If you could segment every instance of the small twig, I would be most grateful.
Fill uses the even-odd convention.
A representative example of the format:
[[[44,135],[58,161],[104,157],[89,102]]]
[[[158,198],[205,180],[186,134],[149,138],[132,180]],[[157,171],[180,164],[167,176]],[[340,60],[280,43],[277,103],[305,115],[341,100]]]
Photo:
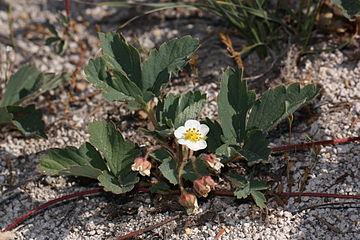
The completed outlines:
[[[312,210],[318,208],[326,207],[336,205],[358,204],[357,202],[334,202],[330,203],[326,203],[314,205],[307,207],[302,208],[292,213],[294,214],[299,213],[306,210]]]
[[[26,213],[19,218],[17,219],[11,224],[2,231],[4,232],[9,231],[22,222],[27,218],[32,215],[46,208],[55,204],[63,201],[69,199],[92,194],[105,192],[104,191],[103,189],[95,189],[93,190],[85,191],[77,193],[64,196],[50,201],[45,203],[34,209]]]
[[[180,218],[180,215],[177,215],[177,216],[169,218],[159,223],[153,225],[149,227],[135,231],[125,235],[121,236],[115,239],[118,240],[122,240],[139,235],[146,232],[150,231],[161,226],[177,219]]]
[[[335,139],[331,140],[314,142],[310,143],[307,143],[292,145],[277,147],[270,149],[274,152],[292,150],[303,149],[307,149],[313,147],[317,145],[326,145],[343,143],[348,142],[360,141],[360,137],[349,137],[351,138]]]
[[[331,224],[325,219],[319,216],[314,215],[314,216],[318,221],[327,226],[327,228],[328,228],[333,231],[337,233],[340,233],[341,232],[339,228],[336,227]]]

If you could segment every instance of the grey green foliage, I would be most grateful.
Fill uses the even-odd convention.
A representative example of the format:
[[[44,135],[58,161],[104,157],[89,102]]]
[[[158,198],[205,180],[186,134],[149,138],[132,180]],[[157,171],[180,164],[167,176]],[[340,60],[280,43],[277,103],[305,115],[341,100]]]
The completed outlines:
[[[35,136],[46,138],[45,131],[44,132],[45,125],[44,121],[42,119],[42,114],[41,110],[39,110],[35,109],[35,105],[29,105],[25,107],[17,106],[8,106],[7,108],[8,116],[11,116],[11,123],[16,126],[19,131],[26,137]]]
[[[44,130],[44,123],[42,120],[42,114],[40,110],[36,110],[34,105],[30,105],[25,107],[16,106],[27,99],[37,96],[55,87],[60,83],[68,79],[70,75],[66,74],[43,73],[39,71],[34,67],[30,66],[22,66],[16,73],[12,75],[8,82],[3,96],[0,102],[0,124],[14,124],[22,134],[27,137],[32,136],[37,136],[46,137]]]
[[[199,41],[189,36],[182,37],[184,38],[170,40],[169,42],[162,44],[158,50],[152,50],[148,59],[144,62],[143,67],[143,76],[142,87],[143,91],[150,91],[156,95],[156,96],[160,96],[160,91],[164,88],[170,79],[172,73],[176,73],[178,71],[190,60],[189,55],[190,57],[199,46]]]
[[[252,109],[247,123],[247,129],[255,128],[260,129],[265,132],[276,126],[280,121],[284,119],[302,106],[310,101],[318,94],[319,90],[312,84],[306,85],[305,87],[301,88],[299,83],[293,83],[289,87],[281,86],[267,91],[257,100]]]
[[[352,20],[356,19],[356,17],[360,16],[360,0],[332,0],[332,2],[338,6],[342,9],[343,9],[344,15],[346,17],[350,20]]]
[[[171,75],[181,69],[189,60],[190,55],[197,49],[199,45],[198,40],[188,36],[178,39],[174,39],[166,43],[162,44],[158,50],[152,50],[149,57],[142,64],[138,51],[126,42],[123,36],[112,32],[108,33],[99,33],[101,44],[103,51],[103,57],[95,60],[90,60],[88,66],[84,69],[88,80],[104,92],[104,96],[108,101],[112,101],[116,100],[121,101],[130,102],[133,107],[145,108],[145,104],[152,99],[153,96],[159,96],[164,88],[170,80]]]
[[[274,127],[282,120],[291,114],[304,104],[310,101],[318,94],[319,90],[313,85],[308,85],[303,88],[298,84],[293,84],[286,88],[282,86],[276,88],[268,91],[257,100],[255,98],[255,93],[248,90],[246,81],[242,79],[242,74],[241,70],[228,69],[223,75],[220,92],[218,96],[218,102],[219,114],[223,134],[223,138],[217,138],[216,146],[220,147],[215,151],[227,158],[232,158],[235,151],[247,160],[249,167],[260,162],[266,162],[271,151],[267,146],[268,142],[266,138],[267,131]],[[220,145],[221,140],[224,144]]]
[[[221,121],[223,128],[223,133],[227,143],[232,143],[241,142],[245,139],[245,134],[247,114],[253,105],[256,97],[254,92],[248,90],[246,81],[242,80],[242,70],[240,69],[232,70],[234,69],[229,69],[224,72],[223,77],[221,84],[221,89],[218,98],[219,117]]]
[[[54,149],[50,150],[48,154],[41,156],[40,168],[41,170],[54,175],[71,175],[82,176],[96,179],[100,175],[102,171],[107,169],[104,161],[99,152],[89,143],[85,143],[79,148],[72,147],[68,147],[64,149]]]
[[[179,95],[181,94],[173,94],[171,93],[166,96],[163,100],[158,103],[156,110],[156,116],[159,123],[160,124],[171,128],[175,127],[176,128],[183,125],[189,119],[196,119],[198,116],[205,103],[206,95],[201,93],[197,91],[198,92],[189,92],[185,94]]]
[[[69,74],[59,74],[57,75],[53,73],[42,73],[34,67],[30,66],[24,66],[17,71],[14,75],[12,75],[6,86],[5,92],[0,102],[0,107],[3,107],[12,105],[16,105],[27,99],[31,97],[37,96],[57,86],[61,82],[69,78]]]
[[[64,149],[51,149],[48,154],[42,155],[40,163],[40,168],[47,173],[57,175],[64,175],[83,176],[91,178],[98,179],[100,183],[106,191],[110,191],[118,194],[130,191],[139,180],[136,173],[131,170],[131,165],[136,157],[141,154],[134,144],[123,139],[121,133],[116,130],[114,124],[103,121],[90,123],[89,129],[90,135],[90,143],[85,143],[78,149],[74,147],[68,147]]]

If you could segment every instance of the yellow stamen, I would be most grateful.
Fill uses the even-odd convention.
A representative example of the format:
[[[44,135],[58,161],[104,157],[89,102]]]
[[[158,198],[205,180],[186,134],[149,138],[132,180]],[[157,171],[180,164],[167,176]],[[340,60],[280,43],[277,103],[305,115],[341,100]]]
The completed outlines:
[[[193,142],[196,142],[204,139],[201,135],[199,130],[194,128],[189,128],[189,130],[188,128],[184,134],[185,135],[185,139]]]

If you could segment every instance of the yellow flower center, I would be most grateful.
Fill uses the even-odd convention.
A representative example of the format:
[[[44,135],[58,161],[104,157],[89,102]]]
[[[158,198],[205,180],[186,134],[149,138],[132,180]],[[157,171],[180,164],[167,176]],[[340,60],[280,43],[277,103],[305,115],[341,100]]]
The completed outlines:
[[[185,139],[193,142],[196,142],[204,139],[201,135],[199,130],[195,128],[189,128],[189,130],[188,128],[184,134],[185,135]]]

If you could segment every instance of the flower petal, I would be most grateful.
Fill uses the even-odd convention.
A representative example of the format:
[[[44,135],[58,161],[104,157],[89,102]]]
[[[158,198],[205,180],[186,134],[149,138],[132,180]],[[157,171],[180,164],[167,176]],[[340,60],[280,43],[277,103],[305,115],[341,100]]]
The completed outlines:
[[[186,132],[186,128],[183,126],[181,126],[175,130],[174,133],[175,137],[178,139],[180,139],[184,137],[184,133]]]
[[[182,145],[186,145],[188,141],[182,138],[181,138],[177,140],[178,143]]]
[[[205,137],[209,131],[209,127],[207,125],[203,124],[201,124],[199,129],[203,137]]]
[[[196,120],[187,120],[185,123],[185,127],[186,129],[193,128],[200,129],[200,122]]]
[[[194,151],[198,151],[199,150],[204,149],[208,146],[207,145],[206,141],[202,140],[196,142],[188,141],[187,140],[186,146],[190,149]]]

